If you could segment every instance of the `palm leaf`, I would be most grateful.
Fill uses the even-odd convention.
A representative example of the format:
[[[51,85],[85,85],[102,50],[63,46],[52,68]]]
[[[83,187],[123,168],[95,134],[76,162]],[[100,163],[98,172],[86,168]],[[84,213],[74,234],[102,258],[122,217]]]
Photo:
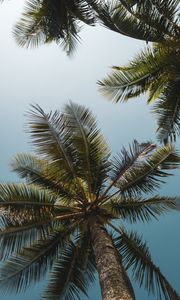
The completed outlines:
[[[23,222],[23,220],[20,221],[20,224],[14,221],[10,223],[4,228],[3,227],[0,231],[0,236],[1,248],[0,259],[6,259],[14,253],[18,253],[23,247],[28,247],[36,240],[42,239],[46,236],[52,231],[53,224],[54,223],[49,221],[49,218],[48,220],[38,221]]]
[[[139,15],[133,12],[132,7],[130,2],[130,6],[126,5],[128,1],[121,1],[122,5],[119,3],[120,1],[106,1],[99,4],[94,8],[97,13],[98,18],[103,25],[109,29],[124,35],[130,37],[142,40],[151,41],[162,41],[164,38],[153,24],[150,26],[149,22],[142,20]]]
[[[122,176],[121,175],[115,185],[119,190],[122,194],[131,196],[133,195],[150,192],[159,187],[159,184],[163,182],[162,178],[171,175],[164,170],[179,168],[180,159],[179,154],[175,151],[172,145],[168,145],[166,146],[157,148],[151,153],[145,153],[131,166],[124,172]],[[118,171],[118,164],[117,169]]]
[[[111,100],[116,102],[121,101],[125,101],[132,98],[132,97],[136,97],[146,92],[150,89],[152,94],[152,83],[153,85],[155,80],[159,82],[159,75],[162,82],[162,77],[164,73],[167,74],[167,69],[172,58],[172,53],[170,53],[168,49],[162,47],[156,48],[147,47],[146,49],[139,54],[132,60],[128,66],[124,67],[114,67],[112,73],[103,80],[97,82],[100,86],[100,91],[107,97]],[[166,80],[165,82],[169,79],[165,76]],[[161,90],[158,92],[161,93]],[[157,89],[155,86],[155,90]],[[163,86],[162,89],[163,92]]]
[[[0,184],[0,207],[5,208],[8,218],[12,221],[13,220],[21,225],[21,221],[31,223],[32,221],[37,222],[43,221],[50,222],[58,217],[60,219],[66,219],[80,211],[77,208],[70,205],[62,205],[61,197],[60,200],[57,195],[51,193],[47,190],[43,190],[38,188],[34,185],[18,184]],[[74,206],[78,205],[76,202]]]
[[[62,298],[66,300],[80,299],[79,292],[84,293],[87,297],[87,289],[90,283],[90,282],[94,281],[94,270],[95,272],[94,260],[92,256],[92,250],[90,247],[90,240],[86,235],[82,238],[78,239],[75,243],[71,242],[67,244],[66,248],[61,252],[59,257],[55,263],[51,272],[49,284],[42,297],[43,300],[50,299],[57,300]]]
[[[108,209],[116,218],[120,218],[131,223],[138,222],[138,221],[145,222],[151,221],[153,219],[158,219],[158,217],[172,210],[180,210],[180,199],[177,197],[173,198],[169,197],[160,197],[156,196],[145,200],[141,198],[137,199],[132,198],[128,199],[119,198],[111,200],[108,204],[105,205],[106,209]]]
[[[33,108],[29,115],[31,120],[29,121],[31,137],[35,146],[36,146],[37,153],[48,159],[50,164],[52,164],[54,169],[61,174],[61,180],[68,185],[71,183],[74,184],[74,190],[76,190],[80,198],[86,198],[81,184],[77,177],[76,162],[76,149],[72,146],[71,136],[73,132],[67,132],[66,128],[67,124],[63,114],[60,114],[57,110],[53,113],[45,114],[43,110],[38,106],[33,106]]]
[[[46,160],[37,158],[36,156],[28,154],[19,154],[14,157],[14,158],[11,163],[12,170],[16,172],[21,178],[26,179],[27,184],[32,184],[34,183],[39,186],[46,189],[49,189],[54,192],[57,192],[59,196],[66,199],[71,200],[74,196],[72,192],[72,188],[70,184],[66,185],[63,183],[63,179],[62,172],[59,171],[55,166],[51,164]]]
[[[57,255],[60,248],[63,249],[65,241],[73,231],[73,227],[77,225],[72,223],[64,228],[61,225],[61,229],[57,227],[57,229],[52,233],[48,236],[43,239],[39,240],[29,247],[25,248],[17,254],[12,255],[4,264],[1,269],[0,285],[3,290],[11,292],[19,292],[23,291],[33,283],[38,281],[45,277],[46,273],[52,265]]]
[[[109,154],[106,144],[102,136],[99,132],[96,121],[91,112],[87,109],[81,106],[71,103],[65,107],[65,117],[67,121],[66,129],[71,136],[70,138],[74,147],[77,152],[77,160],[78,164],[77,166],[78,172],[78,176],[87,182],[90,194],[95,192],[99,189],[107,175],[106,176],[108,166],[107,162],[107,158]]]
[[[135,280],[140,284],[140,286],[144,285],[146,289],[147,289],[149,293],[156,294],[159,300],[163,298],[167,300],[177,300],[180,298],[176,292],[172,287],[165,277],[160,271],[158,267],[153,263],[147,246],[136,233],[131,233],[129,234],[123,230],[121,236],[116,239],[116,246],[120,253],[122,257],[124,265],[126,269],[132,268],[132,275]]]
[[[165,89],[163,94],[160,98],[155,105],[153,109],[153,113],[156,115],[158,122],[158,130],[157,128],[158,139],[162,142],[168,143],[168,139],[172,141],[176,140],[176,136],[180,134],[180,86],[179,88],[180,79],[175,82],[171,81]]]
[[[45,43],[55,42],[61,45],[66,52],[70,55],[72,54],[79,39],[78,34],[81,28],[79,25],[79,20],[89,25],[93,25],[95,22],[95,16],[91,4],[92,3],[97,1],[90,1],[92,2],[82,0],[78,1],[74,0],[70,1],[45,0],[41,1],[35,0],[27,0],[26,3],[26,7],[20,19],[17,23],[14,29],[14,35],[17,42],[20,46],[38,46]]]

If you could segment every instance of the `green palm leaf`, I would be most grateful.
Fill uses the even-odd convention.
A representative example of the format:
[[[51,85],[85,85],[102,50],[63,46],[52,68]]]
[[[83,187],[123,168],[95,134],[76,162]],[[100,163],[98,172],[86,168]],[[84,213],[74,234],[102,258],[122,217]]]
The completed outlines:
[[[177,168],[179,163],[179,157],[177,152],[175,152],[173,146],[169,145],[157,148],[152,153],[145,153],[131,166],[122,174],[116,182],[115,186],[119,189],[119,191],[125,195],[129,195],[130,196],[145,192],[145,193],[150,192],[159,187],[159,185],[162,181],[162,178],[169,175],[165,170]],[[118,164],[115,170],[118,169]]]
[[[159,73],[162,76],[169,66],[170,60],[172,59],[171,54],[169,51],[161,47],[155,48],[148,47],[134,58],[128,66],[124,67],[113,67],[114,69],[110,75],[109,74],[105,80],[99,81],[100,89],[106,97],[107,96],[111,100],[116,102],[121,101],[125,101],[133,97],[136,97],[143,93],[147,92],[150,88],[152,94],[152,86],[157,79],[159,78]],[[162,93],[163,89],[163,85],[162,88],[158,93]],[[168,79],[167,76],[164,79],[166,83]],[[156,92],[157,87],[155,87]]]
[[[63,226],[59,226],[55,231],[48,236],[43,239],[39,240],[33,244],[29,247],[25,248],[18,253],[11,256],[4,264],[1,269],[0,285],[3,290],[11,292],[17,292],[24,291],[30,284],[38,281],[45,277],[46,273],[52,265],[54,261],[58,254],[59,248],[63,249],[63,245],[65,244],[65,240],[69,237],[70,233],[75,225],[70,225],[70,226],[63,228]]]
[[[130,37],[142,40],[151,41],[161,41],[164,39],[162,34],[157,30],[156,26],[153,26],[153,24],[150,25],[146,18],[145,22],[143,16],[135,13],[132,8],[131,3],[127,6],[127,1],[105,1],[107,2],[102,2],[95,7],[95,10],[101,23],[102,24],[109,29],[124,35]],[[157,26],[158,21],[156,19],[156,24]],[[151,18],[149,16],[148,20]],[[118,3],[121,2],[122,4]]]
[[[34,183],[42,188],[49,189],[52,191],[57,191],[59,195],[62,199],[66,199],[70,200],[74,197],[73,192],[74,194],[74,188],[72,194],[72,188],[70,184],[66,185],[62,182],[64,178],[62,172],[59,171],[55,166],[51,164],[46,160],[37,158],[36,156],[28,154],[17,154],[13,159],[11,163],[12,170],[16,172],[21,178],[26,179],[26,180],[29,184],[33,184]]]
[[[80,177],[87,182],[90,193],[95,194],[102,184],[102,183],[107,177],[107,170],[108,166],[107,159],[109,152],[107,148],[107,145],[104,140],[97,127],[97,123],[90,110],[86,109],[80,105],[78,106],[72,103],[68,104],[70,105],[66,105],[64,112],[65,112],[65,117],[67,121],[67,128],[68,134],[72,134],[70,138],[74,147],[77,152],[77,158],[78,166],[77,164],[78,173],[79,177]]]
[[[177,300],[180,298],[164,276],[160,271],[158,267],[153,263],[147,246],[136,233],[131,233],[129,234],[123,230],[121,236],[116,239],[116,245],[122,257],[124,266],[127,269],[131,268],[133,277],[140,285],[140,286],[144,285],[146,289],[147,289],[149,293],[156,294],[159,300],[161,300],[163,296],[167,300]]]
[[[55,223],[55,221],[53,222],[48,220],[38,221],[32,221],[26,222],[21,219],[20,224],[14,221],[12,223],[8,222],[8,225],[0,230],[0,238],[1,246],[0,259],[6,259],[14,253],[18,253],[23,247],[29,247],[36,240],[42,239],[51,233],[53,229],[53,223]]]
[[[119,198],[109,201],[111,202],[107,204],[107,207],[112,214],[117,218],[120,218],[131,223],[138,222],[138,221],[145,222],[151,221],[153,219],[158,219],[158,217],[172,210],[180,210],[180,201],[179,197],[173,197],[175,198],[167,197],[160,197],[156,196],[148,199],[143,199],[141,198],[137,199],[131,198],[129,199]]]
[[[36,220],[49,219],[50,222],[53,217],[54,204],[57,200],[57,197],[55,195],[51,194],[46,190],[39,189],[35,185],[17,184],[0,184],[0,206],[5,208],[9,215],[10,219],[14,218],[17,222],[21,222],[21,219],[26,219],[27,221]]]
[[[30,124],[30,131],[31,137],[36,148],[38,154],[42,155],[49,160],[56,172],[60,172],[61,176],[60,180],[67,184],[73,183],[75,186],[74,188],[80,196],[81,198],[85,196],[81,183],[78,179],[76,165],[76,149],[74,149],[71,139],[72,132],[67,132],[66,128],[67,124],[64,117],[64,114],[62,114],[57,111],[54,113],[47,114],[38,106],[33,106],[33,108],[29,115],[30,117],[29,126]]]
[[[70,55],[72,54],[74,50],[79,39],[78,34],[81,28],[79,25],[79,20],[89,25],[93,25],[95,21],[95,16],[91,4],[91,2],[83,0],[79,1],[74,0],[70,1],[45,0],[41,1],[35,0],[26,0],[26,6],[25,10],[20,19],[17,23],[14,29],[14,35],[17,42],[20,46],[27,46],[25,47],[34,46],[39,46],[40,44],[54,42],[61,45],[66,52]],[[92,3],[97,1],[93,0]]]
[[[86,236],[79,239],[75,242],[68,243],[67,245],[61,253],[54,265],[52,271],[50,275],[50,279],[49,284],[44,294],[41,299],[45,300],[50,299],[57,300],[62,298],[66,300],[80,299],[79,292],[84,293],[87,297],[87,289],[90,283],[94,281],[94,274],[95,270],[94,261],[92,254],[92,250],[90,247],[90,238]]]
[[[162,142],[167,143],[169,139],[170,140],[172,141],[176,140],[176,136],[180,134],[180,84],[180,80],[175,81],[177,82],[169,82],[168,86],[165,87],[164,93],[160,98],[155,105],[153,109],[153,113],[156,115],[158,122],[158,130],[157,128],[158,139]]]

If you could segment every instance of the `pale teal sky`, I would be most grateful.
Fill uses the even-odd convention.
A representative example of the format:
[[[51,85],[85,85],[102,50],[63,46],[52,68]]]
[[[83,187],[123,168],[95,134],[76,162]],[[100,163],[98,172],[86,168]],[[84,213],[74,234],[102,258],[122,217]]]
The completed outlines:
[[[114,152],[120,150],[122,145],[128,145],[135,138],[141,142],[151,139],[155,140],[155,121],[150,112],[150,107],[146,106],[144,97],[126,104],[120,104],[114,105],[103,98],[98,91],[97,80],[104,78],[112,65],[121,65],[127,63],[138,50],[143,47],[144,43],[118,35],[103,28],[84,28],[81,34],[82,42],[78,47],[74,57],[69,59],[56,44],[43,46],[37,49],[27,50],[18,47],[12,37],[12,27],[21,11],[24,1],[5,1],[0,7],[0,100],[1,107],[0,112],[0,134],[1,138],[0,155],[0,181],[18,181],[9,169],[10,158],[18,152],[31,151],[31,147],[28,141],[28,137],[24,132],[24,127],[26,121],[25,114],[29,108],[30,103],[37,103],[47,111],[61,108],[66,101],[71,100],[85,105],[91,108],[98,119],[99,124],[111,147]],[[136,226],[148,242],[151,247],[152,256],[180,294],[179,279],[180,261],[179,257],[180,249],[180,214],[170,214],[160,219],[160,222],[154,222],[145,226],[140,225]],[[169,179],[167,184],[160,193],[176,195],[180,193],[178,182],[179,170],[174,177]],[[27,300],[32,299],[32,291],[34,300],[39,300],[39,287],[33,287],[26,295]],[[137,300],[147,299],[152,300],[157,298],[153,297],[148,297],[138,287],[137,292]],[[24,300],[25,295],[19,296],[12,295],[6,297],[1,295],[0,300]],[[90,295],[91,300],[99,300],[94,288]],[[176,147],[180,146],[179,140]]]

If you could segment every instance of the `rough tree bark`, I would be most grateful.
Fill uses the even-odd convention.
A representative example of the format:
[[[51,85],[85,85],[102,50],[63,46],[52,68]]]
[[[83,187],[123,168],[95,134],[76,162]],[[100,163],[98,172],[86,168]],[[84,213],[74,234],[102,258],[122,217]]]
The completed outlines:
[[[135,300],[135,297],[133,289],[125,270],[122,265],[120,257],[117,251],[112,242],[112,240],[105,228],[102,227],[98,222],[94,220],[90,226],[91,237],[93,246],[94,253],[96,258],[97,269],[98,271],[101,289],[102,297],[103,300]]]

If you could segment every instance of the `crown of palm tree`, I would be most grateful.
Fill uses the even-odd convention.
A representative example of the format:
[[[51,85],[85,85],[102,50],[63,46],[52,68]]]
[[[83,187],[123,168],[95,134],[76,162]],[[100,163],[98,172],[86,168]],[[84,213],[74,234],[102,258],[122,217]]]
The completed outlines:
[[[20,46],[37,46],[42,43],[49,43],[53,41],[61,45],[68,54],[72,54],[79,39],[79,32],[83,23],[90,25],[101,24],[107,28],[114,31],[130,37],[148,41],[161,42],[168,38],[172,39],[179,34],[179,18],[177,13],[179,2],[178,0],[169,1],[165,0],[144,0],[140,1],[132,0],[127,1],[121,0],[34,0],[26,0],[26,7],[24,12],[14,28],[15,39]]]
[[[17,43],[21,46],[37,46],[42,43],[49,43],[53,41],[61,45],[66,52],[70,55],[75,48],[76,44],[79,40],[79,32],[81,28],[82,23],[90,25],[94,25],[95,21],[95,13],[92,8],[92,4],[99,1],[95,0],[27,0],[25,10],[20,19],[17,23],[14,29],[14,33]]]
[[[12,169],[18,173],[27,182],[18,184],[0,184],[0,205],[6,213],[1,220],[1,258],[4,262],[1,269],[0,285],[3,290],[19,292],[25,290],[30,284],[42,279],[50,271],[49,283],[41,299],[64,299],[71,300],[77,298],[80,292],[87,294],[87,287],[94,279],[97,259],[93,244],[95,239],[92,227],[94,220],[106,231],[114,246],[126,270],[133,267],[133,277],[150,292],[157,292],[159,300],[163,295],[167,300],[178,299],[177,294],[157,267],[153,263],[147,246],[136,233],[127,231],[122,224],[123,219],[132,223],[139,221],[147,222],[169,211],[180,209],[180,202],[178,198],[152,196],[148,198],[143,196],[156,189],[165,177],[169,175],[167,171],[178,167],[180,158],[171,145],[158,147],[150,142],[139,144],[136,140],[128,151],[124,148],[114,159],[110,159],[110,153],[104,139],[100,133],[95,119],[89,110],[81,106],[71,103],[65,106],[64,112],[45,113],[39,106],[33,106],[30,112],[29,129],[35,147],[36,155],[24,154],[19,154],[12,160]],[[110,228],[117,233],[114,237],[108,233]]]
[[[157,116],[158,127],[157,129],[158,139],[162,142],[174,141],[180,133],[180,66],[180,37],[179,10],[179,1],[147,1],[134,1],[134,5],[126,4],[122,1],[119,9],[116,5],[111,20],[119,32],[124,30],[125,35],[144,40],[155,42],[147,47],[125,67],[113,67],[113,71],[103,80],[99,82],[101,91],[111,100],[116,102],[121,101],[126,101],[132,98],[148,92],[149,96],[148,103],[156,102],[152,112]],[[105,19],[104,23],[109,22]]]
[[[157,130],[157,135],[160,142],[168,143],[168,140],[172,141],[176,140],[176,136],[180,134],[180,66],[180,53],[179,42],[167,42],[167,43],[150,46],[143,51],[125,67],[113,67],[113,71],[104,80],[99,81],[100,89],[104,95],[108,97],[111,100],[116,102],[123,101],[127,101],[134,97],[137,97],[147,92],[148,92],[148,98],[147,103],[151,104],[154,103],[152,111],[155,115],[158,123]]]

